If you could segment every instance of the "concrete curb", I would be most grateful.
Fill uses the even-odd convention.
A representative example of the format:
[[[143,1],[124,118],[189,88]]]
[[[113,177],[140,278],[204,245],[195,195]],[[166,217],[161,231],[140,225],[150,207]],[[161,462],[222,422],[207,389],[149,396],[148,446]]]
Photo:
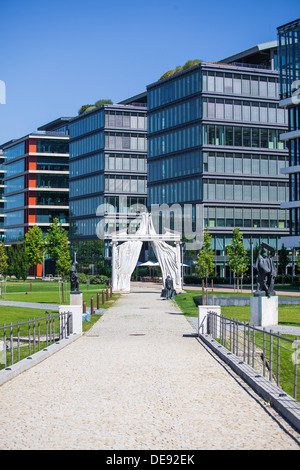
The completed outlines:
[[[54,343],[30,356],[12,365],[7,368],[0,371],[0,386],[23,372],[36,365],[70,344],[74,341],[80,338],[80,336],[76,334],[71,334],[68,338],[57,341],[59,342]]]
[[[262,397],[265,399],[288,421],[300,432],[300,403],[287,394],[280,388],[261,375],[250,366],[244,362],[239,358],[221,345],[208,334],[200,334],[199,336],[202,341],[211,349],[225,362],[247,383]]]

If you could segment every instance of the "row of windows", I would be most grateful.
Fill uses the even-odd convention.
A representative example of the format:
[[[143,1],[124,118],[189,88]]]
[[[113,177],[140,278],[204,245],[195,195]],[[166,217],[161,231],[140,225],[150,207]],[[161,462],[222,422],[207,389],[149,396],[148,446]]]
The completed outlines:
[[[188,175],[196,173],[200,173],[202,171],[201,158],[201,151],[195,151],[189,153],[172,156],[154,161],[150,161],[149,164],[148,178],[149,182],[176,177]]]
[[[150,137],[148,142],[149,148],[149,153],[148,155],[150,158],[167,153],[171,153],[182,150],[201,145],[201,125],[195,125],[185,128],[181,129],[161,135],[154,137]]]
[[[24,206],[24,193],[20,193],[7,197],[6,196],[5,205],[5,210],[8,210]]]
[[[276,129],[260,128],[238,127],[226,126],[204,125],[203,128],[203,145],[221,145],[228,146],[251,147],[257,147],[284,150],[284,143],[280,139],[281,130]]]
[[[130,150],[147,151],[147,141],[146,137],[141,136],[137,135],[133,135],[117,133],[107,133],[105,136],[105,148],[112,150]]]
[[[16,161],[7,165],[5,165],[6,175],[4,176],[9,177],[10,177],[20,173],[24,172],[25,168],[25,163],[24,159],[22,159],[17,161]]]
[[[276,105],[272,103],[257,103],[257,102],[217,99],[207,99],[203,101],[203,118],[213,119],[241,121],[248,122],[256,122],[278,124],[284,125],[287,124],[287,111],[284,109],[276,107]]]
[[[5,224],[5,226],[10,226],[22,224],[24,223],[24,210],[20,210],[18,211],[10,212],[6,213]]]
[[[6,229],[5,232],[5,241],[8,242],[19,241],[23,241],[24,237],[24,227],[18,227],[20,228]]]
[[[278,30],[279,45],[280,75],[280,92],[281,98],[286,98],[290,97],[295,89],[293,82],[300,79],[300,67],[299,69],[300,62],[299,53],[300,31],[300,22],[296,23],[289,29],[286,28]],[[298,83],[295,88],[299,88]]]
[[[290,140],[289,144],[288,144],[290,152],[290,165],[292,166],[296,165],[300,165],[300,138],[296,139],[294,139]]]
[[[133,172],[147,172],[147,159],[143,157],[136,155],[130,155],[124,154],[126,155],[116,154],[105,154],[105,169],[108,170],[124,171]]]
[[[37,160],[37,170],[41,170],[60,171],[68,171],[69,169],[69,160],[68,158],[60,157],[53,157],[39,156]]]
[[[204,210],[204,226],[211,227],[242,227],[249,228],[247,227],[262,228],[286,228],[288,225],[288,212],[283,210],[271,209],[243,208],[244,209],[236,208],[222,208],[206,207]]]
[[[97,196],[83,199],[75,200],[70,200],[70,216],[78,217],[79,216],[83,216],[87,215],[92,214],[96,215],[97,207],[102,204],[103,204],[103,195],[99,195],[101,196]]]
[[[69,152],[69,141],[64,140],[44,139],[37,139],[37,152],[40,153],[51,153],[68,154]]]
[[[288,200],[288,195],[289,191],[287,183],[275,182],[248,181],[218,180],[210,179],[203,182],[203,199],[212,201],[216,200],[223,201],[233,201],[256,202],[284,202]]]
[[[255,236],[251,237],[243,236],[243,243],[246,250],[251,250],[251,240],[254,246],[260,246],[263,242],[275,248],[276,250],[281,248],[281,243],[279,237],[274,236],[270,235],[271,236]],[[215,254],[220,255],[225,255],[226,246],[231,244],[232,237],[222,236],[212,236],[212,247],[215,252]]]
[[[127,113],[108,111],[105,116],[105,126],[111,128],[125,128],[132,129],[147,130],[147,118],[143,113],[143,115],[131,113]]]
[[[290,200],[293,201],[300,201],[300,173],[290,174]]]
[[[90,176],[83,179],[72,181],[69,182],[70,194],[70,198],[72,198],[84,195],[98,193],[103,192],[104,188],[104,174],[97,174],[99,175]]]
[[[105,191],[111,192],[126,193],[143,193],[147,192],[147,182],[146,178],[141,177],[127,176],[118,176],[112,175],[105,178]]]
[[[70,165],[70,177],[74,177],[98,171],[103,171],[104,167],[104,152],[76,160],[73,160]]]
[[[6,161],[11,159],[16,158],[25,154],[25,142],[22,142],[14,146],[4,150],[5,158],[6,156]]]
[[[242,174],[265,175],[263,176],[272,175],[280,175],[280,170],[287,166],[287,157],[275,155],[262,155],[240,154],[208,153],[203,151],[203,171],[207,171],[211,173]]]
[[[69,204],[69,196],[68,192],[61,192],[41,191],[37,191],[36,194],[36,205],[40,205],[42,206],[46,205],[57,206],[68,206]]]
[[[37,174],[37,187],[42,188],[68,188],[69,186],[69,176],[64,174],[60,175],[54,174],[39,174],[41,173]]]
[[[185,123],[202,117],[201,108],[201,98],[197,98],[183,103],[168,107],[168,108],[154,113],[149,116],[149,127],[148,132],[150,133],[155,132]]]
[[[67,223],[68,221],[68,211],[56,211],[52,210],[50,213],[48,210],[42,209],[37,209],[36,214],[36,222],[39,223],[45,223],[49,224],[53,223],[53,222],[56,217],[59,221],[59,223]]]
[[[104,145],[104,134],[102,131],[97,133],[73,142],[70,142],[70,158],[74,158],[88,153],[96,152],[103,149]]]
[[[300,208],[294,208],[290,210],[290,234],[293,235],[299,236],[300,234]]]
[[[152,89],[148,89],[147,99],[148,109],[152,109],[162,105],[185,97],[195,93],[201,91],[201,72],[197,71],[181,77],[175,80],[161,85],[163,86],[156,87]]]
[[[101,219],[97,220],[96,218],[86,218],[88,219],[84,219],[76,221],[76,236],[96,236],[96,228],[97,224],[100,220]]]
[[[24,176],[19,176],[21,177],[14,178],[10,180],[7,180],[5,184],[6,184],[5,193],[8,194],[19,190],[23,190],[24,188]]]
[[[69,123],[70,139],[76,138],[81,135],[103,128],[104,124],[104,111],[102,110],[98,112],[93,112],[92,114],[88,114],[77,121]]]
[[[108,196],[104,198],[105,210],[109,213],[113,212],[118,213],[133,213],[138,211],[142,212],[146,210],[147,206],[147,197],[139,197],[125,196]]]
[[[105,114],[103,110],[102,111],[85,116],[75,122],[70,124],[70,138],[73,139],[82,135],[104,128],[104,123],[107,128],[108,127],[145,130],[147,129],[147,118],[145,114],[116,111],[106,111]]]
[[[252,75],[243,75],[235,73],[219,72],[208,72],[207,74],[203,74],[203,92],[215,92],[224,94],[246,95],[255,97],[274,98],[278,98],[278,87],[277,78],[271,77]]]
[[[289,131],[292,131],[300,129],[300,106],[298,105],[299,106],[294,106],[290,108],[288,112],[289,114]]]
[[[200,201],[202,198],[202,183],[200,178],[191,178],[191,179],[179,181],[175,181],[171,183],[166,183],[148,187],[148,199],[150,205],[155,204],[159,204],[168,203],[166,204],[184,203],[190,201]]]

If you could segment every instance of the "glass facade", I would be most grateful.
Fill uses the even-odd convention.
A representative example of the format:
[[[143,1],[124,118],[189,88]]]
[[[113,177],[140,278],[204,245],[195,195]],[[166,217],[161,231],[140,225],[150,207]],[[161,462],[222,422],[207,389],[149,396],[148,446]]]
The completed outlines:
[[[148,209],[153,204],[181,204],[184,211],[184,204],[201,204],[203,208],[203,225],[207,225],[213,238],[218,273],[224,273],[224,258],[221,262],[217,257],[225,255],[225,247],[235,226],[239,226],[243,232],[246,245],[253,238],[254,244],[265,240],[277,247],[281,235],[287,233],[289,223],[287,211],[279,209],[280,203],[288,198],[288,177],[280,173],[287,163],[287,152],[285,142],[281,140],[281,134],[287,130],[288,116],[286,110],[280,108],[278,101],[278,72],[257,67],[203,63],[147,86],[148,106]],[[194,219],[193,230],[197,227]]]
[[[280,98],[283,99],[291,97],[296,91],[296,95],[300,93],[299,88],[300,88],[299,83],[294,83],[300,79],[300,19],[278,28],[279,54],[280,85]]]
[[[4,192],[5,201],[4,210],[5,219],[4,229],[6,242],[11,243],[22,240],[29,227],[36,224],[41,226],[44,232],[47,230],[47,225],[51,224],[56,216],[68,229],[68,211],[69,203],[68,199],[69,185],[69,156],[68,152],[69,146],[68,137],[50,137],[46,132],[43,137],[36,133],[29,135],[21,142],[7,147],[3,146],[5,158],[4,165],[5,174],[4,183],[5,187]]]
[[[292,22],[278,28],[279,56],[280,86],[280,104],[284,110],[288,113],[288,133],[284,135],[289,152],[289,169],[283,171],[289,175],[289,193],[288,202],[282,205],[289,210],[290,218],[290,237],[285,237],[282,241],[286,246],[298,248],[300,239],[300,174],[299,170],[300,160],[300,62],[300,19]]]
[[[107,212],[122,213],[130,212],[130,204],[146,205],[147,189],[147,115],[145,107],[130,105],[104,105],[72,120],[69,125],[70,133],[70,220],[72,224],[72,231],[71,236],[72,246],[77,246],[80,254],[86,244],[97,241],[96,228],[101,218],[96,215],[97,208],[101,205],[107,206]],[[110,256],[107,243],[102,243],[102,260]],[[100,259],[89,259],[91,265],[97,264],[96,270],[100,269]],[[87,260],[86,254],[83,259]],[[79,264],[81,259],[79,254]]]

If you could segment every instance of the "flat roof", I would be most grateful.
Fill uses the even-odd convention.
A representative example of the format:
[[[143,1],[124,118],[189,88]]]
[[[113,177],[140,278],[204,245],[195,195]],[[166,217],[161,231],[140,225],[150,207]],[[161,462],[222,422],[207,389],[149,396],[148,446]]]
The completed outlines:
[[[282,29],[286,29],[284,28],[288,29],[293,26],[296,26],[299,22],[300,24],[300,18],[297,19],[292,21],[281,26],[277,27],[277,30]]]
[[[278,46],[278,40],[273,40],[275,41],[272,41],[256,45],[246,50],[233,55],[219,61],[220,62],[226,63],[235,62],[239,62],[239,60],[243,59],[257,53],[277,48]]]

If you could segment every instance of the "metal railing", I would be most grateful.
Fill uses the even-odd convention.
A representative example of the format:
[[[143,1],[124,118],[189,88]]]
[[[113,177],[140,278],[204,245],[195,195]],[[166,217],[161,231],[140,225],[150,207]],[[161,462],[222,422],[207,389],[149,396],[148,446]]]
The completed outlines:
[[[0,327],[0,370],[6,368],[23,359],[30,356],[56,342],[69,336],[73,331],[72,315],[69,311],[56,314],[50,314],[42,318],[34,318],[25,322],[18,322],[14,324],[12,322],[8,325],[4,325]]]
[[[278,332],[262,328],[252,325],[248,322],[241,322],[235,319],[229,318],[211,311],[208,314],[208,333],[222,345],[231,352],[241,359],[264,377],[274,383],[295,399],[300,401],[300,380],[298,366],[299,361],[300,343],[298,337],[292,337],[290,338],[283,336]]]

